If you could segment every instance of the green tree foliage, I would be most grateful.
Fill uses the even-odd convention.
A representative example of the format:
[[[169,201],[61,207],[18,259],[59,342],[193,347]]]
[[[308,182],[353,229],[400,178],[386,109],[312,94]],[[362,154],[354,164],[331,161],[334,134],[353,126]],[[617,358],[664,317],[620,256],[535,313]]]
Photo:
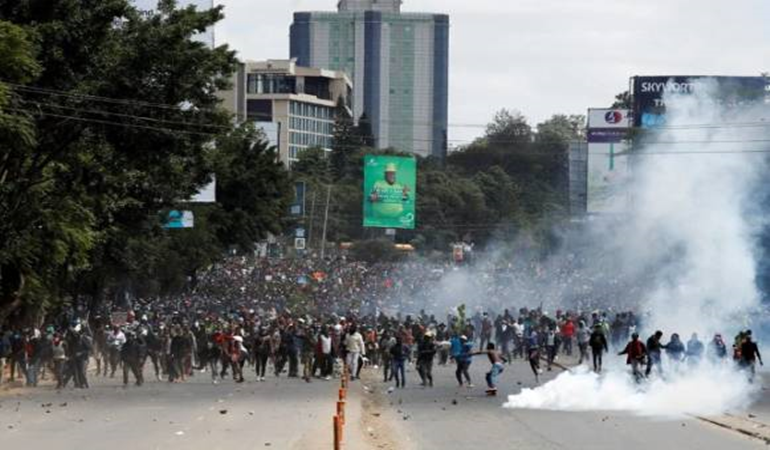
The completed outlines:
[[[269,233],[278,234],[282,229],[282,222],[291,202],[291,185],[288,173],[277,159],[275,149],[270,147],[266,138],[255,130],[253,126],[248,124],[238,128],[234,133],[220,138],[217,142],[217,193],[219,214],[214,214],[218,224],[219,241],[228,247],[235,247],[244,252],[252,251],[255,244]]]
[[[632,101],[632,97],[629,91],[625,91],[616,95],[614,101],[611,106],[611,108],[615,108],[630,109],[633,107]]]
[[[375,147],[375,139],[373,135],[372,126],[371,122],[369,118],[365,112],[360,116],[356,130],[356,133],[358,137],[359,143],[362,147],[371,148]]]
[[[518,111],[510,111],[506,109],[501,109],[495,115],[491,123],[486,126],[486,138],[489,143],[493,145],[506,145],[525,144],[531,142],[532,138],[532,127],[527,123],[527,119]]]
[[[582,115],[569,115],[557,114],[537,126],[537,136],[536,140],[541,143],[554,144],[561,146],[567,145],[569,142],[574,141],[584,140],[586,135],[586,117]]]
[[[38,314],[46,304],[77,296],[90,297],[95,307],[105,295],[136,286],[144,279],[184,279],[185,273],[158,275],[165,262],[188,258],[190,270],[210,262],[210,258],[185,248],[181,235],[162,230],[163,214],[209,181],[213,171],[222,171],[222,210],[201,207],[197,212],[202,228],[182,233],[206,250],[234,245],[245,249],[266,232],[279,230],[288,177],[251,130],[233,131],[229,115],[218,107],[217,91],[226,87],[237,60],[225,45],[213,49],[193,38],[222,19],[222,7],[200,12],[191,7],[179,9],[172,0],[161,0],[155,13],[139,13],[130,0],[51,0],[44,9],[24,2],[0,2],[0,69],[5,84],[0,84],[0,235],[0,323],[10,314]]]
[[[355,125],[348,109],[340,98],[335,111],[335,122],[333,128],[333,139],[331,159],[331,165],[335,179],[341,179],[345,177],[350,169],[350,155],[356,152],[360,146],[360,140],[357,134]]]

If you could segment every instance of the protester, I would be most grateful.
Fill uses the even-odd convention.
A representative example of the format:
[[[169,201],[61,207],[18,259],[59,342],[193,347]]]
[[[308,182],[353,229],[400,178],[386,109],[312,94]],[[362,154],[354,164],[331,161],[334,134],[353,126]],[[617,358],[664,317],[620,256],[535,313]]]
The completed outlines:
[[[647,355],[647,350],[644,344],[639,340],[639,336],[637,333],[633,333],[631,340],[626,346],[624,350],[618,353],[618,355],[627,355],[627,364],[631,366],[633,375],[636,381],[640,382],[645,376],[641,368],[644,366]]]
[[[591,348],[593,360],[593,368],[596,373],[601,373],[603,360],[602,359],[603,353],[608,351],[608,345],[605,333],[605,330],[601,323],[597,323],[589,339],[589,345]]]

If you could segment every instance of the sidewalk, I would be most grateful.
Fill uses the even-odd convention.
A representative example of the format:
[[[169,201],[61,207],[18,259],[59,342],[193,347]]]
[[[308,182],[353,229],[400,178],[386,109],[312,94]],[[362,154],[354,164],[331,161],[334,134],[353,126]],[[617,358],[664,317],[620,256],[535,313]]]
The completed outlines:
[[[741,411],[731,411],[719,417],[696,417],[700,420],[761,440],[770,445],[770,371],[764,370],[757,375],[757,382],[761,384],[761,393],[759,398],[748,409]]]

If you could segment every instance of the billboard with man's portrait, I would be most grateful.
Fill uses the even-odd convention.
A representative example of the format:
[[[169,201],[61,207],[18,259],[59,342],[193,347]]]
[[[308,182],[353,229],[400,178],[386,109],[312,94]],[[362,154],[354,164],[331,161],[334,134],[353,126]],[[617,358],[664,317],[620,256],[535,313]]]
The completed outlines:
[[[402,229],[414,229],[416,216],[415,208],[416,200],[416,161],[414,157],[406,157],[375,155],[367,155],[364,159],[364,227],[372,227]]]

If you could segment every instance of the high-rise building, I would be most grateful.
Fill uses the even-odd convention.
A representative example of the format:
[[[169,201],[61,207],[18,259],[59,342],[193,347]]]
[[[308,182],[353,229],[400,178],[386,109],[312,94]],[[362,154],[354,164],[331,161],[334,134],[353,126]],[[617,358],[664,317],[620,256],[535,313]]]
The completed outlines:
[[[293,60],[272,60],[241,63],[233,77],[232,89],[219,94],[223,101],[223,106],[233,113],[239,122],[249,121],[266,130],[275,130],[280,159],[289,167],[295,162],[302,150],[313,147],[319,147],[330,153],[332,146],[333,127],[337,107],[340,103],[349,109],[352,95],[352,84],[346,73],[314,68],[302,67]]]
[[[401,12],[401,0],[339,0],[337,12],[296,12],[291,29],[291,55],[302,66],[321,67],[346,72],[352,79],[354,86],[353,113],[357,120],[365,113],[371,123],[376,146],[380,148],[392,147],[424,156],[434,155],[443,158],[446,154],[448,118],[448,59],[449,19],[447,15]]]

